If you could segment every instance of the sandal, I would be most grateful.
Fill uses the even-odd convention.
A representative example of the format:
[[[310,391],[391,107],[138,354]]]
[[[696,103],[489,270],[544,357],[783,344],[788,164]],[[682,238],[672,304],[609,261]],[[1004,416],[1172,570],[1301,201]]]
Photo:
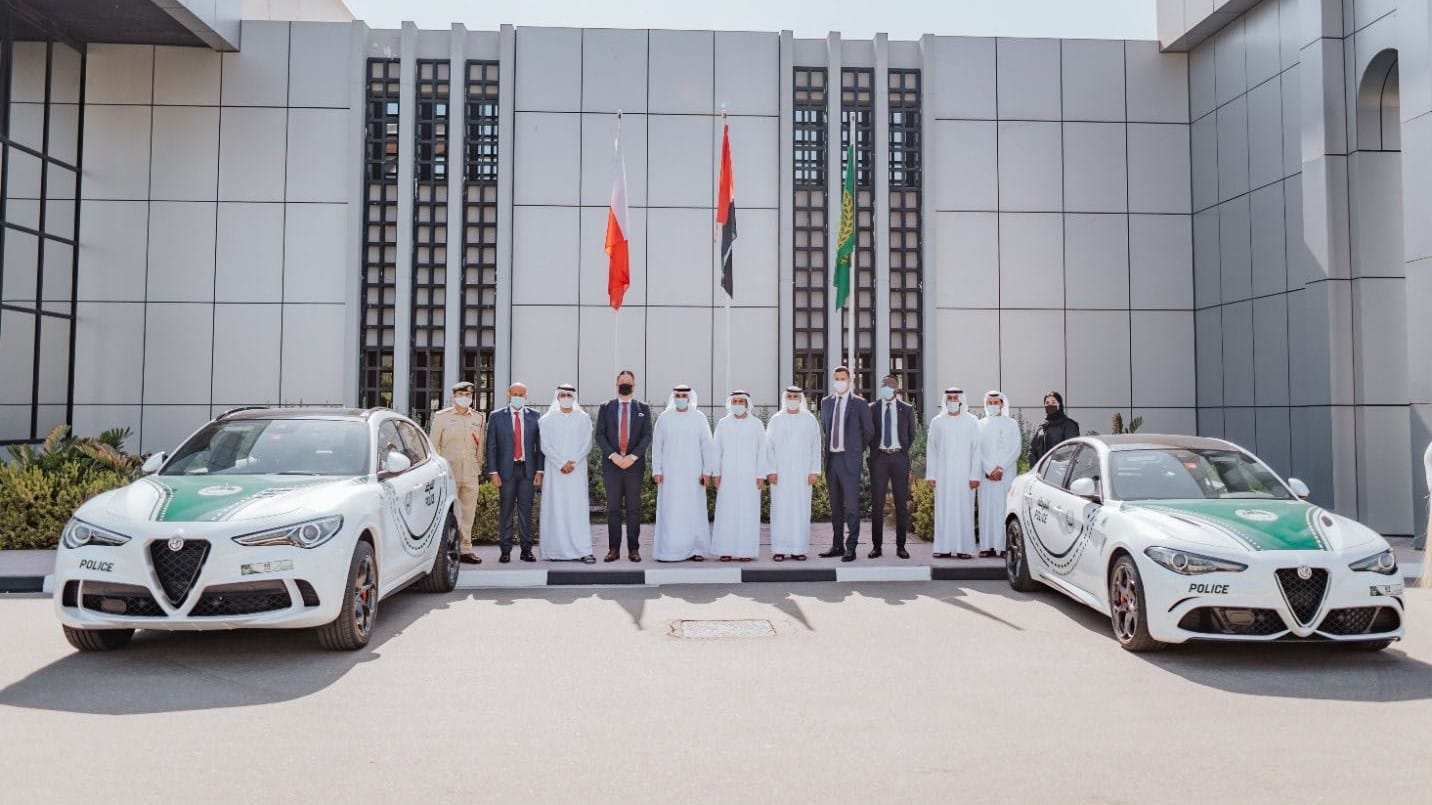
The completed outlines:
[[[952,554],[948,553],[933,553],[931,558],[942,559],[948,559],[952,557]]]
[[[743,563],[752,561],[752,557],[741,557],[736,560]]]
[[[956,559],[967,560],[975,558],[969,554],[961,553],[956,555]]]
[[[787,555],[778,553],[773,555],[773,561],[780,562],[784,561]]]
[[[978,555],[981,558],[990,558],[995,556],[995,552],[992,550],[987,550],[983,551],[980,551]]]
[[[796,561],[806,561],[807,557],[805,554],[794,554],[791,558]]]
[[[688,561],[699,562],[705,561],[705,557],[701,555],[696,555],[691,557],[690,557]]]
[[[719,557],[721,562],[728,562],[732,561],[732,557],[728,555]]]

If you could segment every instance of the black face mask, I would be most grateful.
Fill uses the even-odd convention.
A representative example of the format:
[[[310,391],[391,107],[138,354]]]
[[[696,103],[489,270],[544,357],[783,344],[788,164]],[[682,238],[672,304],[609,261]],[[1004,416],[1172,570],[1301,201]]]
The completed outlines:
[[[1044,409],[1047,417],[1055,417],[1060,411],[1060,407],[1056,405],[1045,405]]]
[[[617,389],[619,394],[623,396],[628,396],[632,394],[634,387],[632,383],[619,383]]]

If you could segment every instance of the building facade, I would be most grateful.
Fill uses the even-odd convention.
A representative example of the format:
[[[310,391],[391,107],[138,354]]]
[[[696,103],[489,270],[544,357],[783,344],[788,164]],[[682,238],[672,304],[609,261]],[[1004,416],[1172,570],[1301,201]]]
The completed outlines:
[[[818,393],[844,354],[844,319],[830,291],[845,143],[856,138],[856,385],[867,393],[881,374],[897,373],[921,406],[955,383],[977,396],[998,386],[1035,421],[1046,389],[1061,389],[1085,429],[1107,431],[1112,413],[1143,417],[1145,430],[1227,435],[1309,483],[1318,499],[1389,533],[1412,533],[1422,490],[1412,462],[1428,438],[1432,380],[1411,346],[1432,302],[1416,226],[1431,163],[1411,145],[1427,83],[1427,4],[1267,0],[1254,4],[1160,2],[1160,42],[923,37],[917,41],[805,39],[786,33],[526,28],[375,31],[362,22],[237,19],[134,42],[8,22],[4,56],[5,264],[0,350],[8,383],[0,400],[0,439],[27,441],[68,420],[81,432],[128,425],[145,451],[170,448],[216,412],[247,403],[388,405],[425,418],[457,378],[476,380],[488,406],[517,378],[541,401],[558,382],[576,382],[589,402],[609,396],[618,367],[637,371],[642,395],[660,403],[673,383],[688,382],[717,407],[730,384],[772,407],[790,382]],[[632,284],[619,314],[607,305],[604,237],[619,113],[630,205]],[[714,214],[722,123],[730,124],[739,233],[730,310],[721,287]]]

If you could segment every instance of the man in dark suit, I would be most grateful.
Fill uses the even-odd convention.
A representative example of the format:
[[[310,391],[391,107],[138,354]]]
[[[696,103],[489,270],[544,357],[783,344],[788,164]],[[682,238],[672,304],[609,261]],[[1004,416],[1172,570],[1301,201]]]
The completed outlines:
[[[526,407],[527,390],[524,384],[516,382],[508,387],[509,402],[506,407],[493,411],[488,418],[486,446],[486,458],[490,482],[500,490],[499,562],[509,563],[512,544],[512,517],[515,508],[518,518],[522,562],[536,562],[533,554],[532,513],[534,490],[542,484],[544,460],[540,445],[539,418],[537,411]]]
[[[855,561],[860,527],[860,510],[859,487],[865,448],[871,440],[873,433],[869,404],[851,390],[850,373],[846,366],[838,366],[833,373],[833,393],[821,401],[821,412],[826,476],[830,502],[833,534],[831,549],[819,555],[823,557],[841,556],[844,562]]]
[[[879,558],[882,554],[882,542],[886,488],[892,488],[896,525],[896,553],[901,560],[910,558],[905,546],[910,523],[909,504],[909,477],[910,469],[909,448],[915,436],[915,417],[913,407],[900,398],[900,384],[895,376],[887,375],[882,381],[877,400],[870,403],[873,431],[868,460],[872,487],[872,548],[868,558]]]
[[[609,551],[605,557],[604,562],[617,561],[620,556],[622,525],[625,520],[629,558],[631,562],[640,562],[639,537],[642,514],[642,491],[646,454],[651,442],[653,429],[649,405],[634,399],[635,375],[629,370],[623,370],[616,378],[618,396],[602,404],[598,412],[595,438],[603,456],[602,471],[607,500]]]

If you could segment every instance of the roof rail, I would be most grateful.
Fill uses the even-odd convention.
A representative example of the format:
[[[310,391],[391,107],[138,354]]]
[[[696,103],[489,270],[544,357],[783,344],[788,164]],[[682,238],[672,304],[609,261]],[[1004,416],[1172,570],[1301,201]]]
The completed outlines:
[[[259,410],[268,408],[268,406],[260,405],[249,405],[245,406],[241,406],[229,409],[220,414],[216,419],[221,420],[235,413],[250,410]]]

